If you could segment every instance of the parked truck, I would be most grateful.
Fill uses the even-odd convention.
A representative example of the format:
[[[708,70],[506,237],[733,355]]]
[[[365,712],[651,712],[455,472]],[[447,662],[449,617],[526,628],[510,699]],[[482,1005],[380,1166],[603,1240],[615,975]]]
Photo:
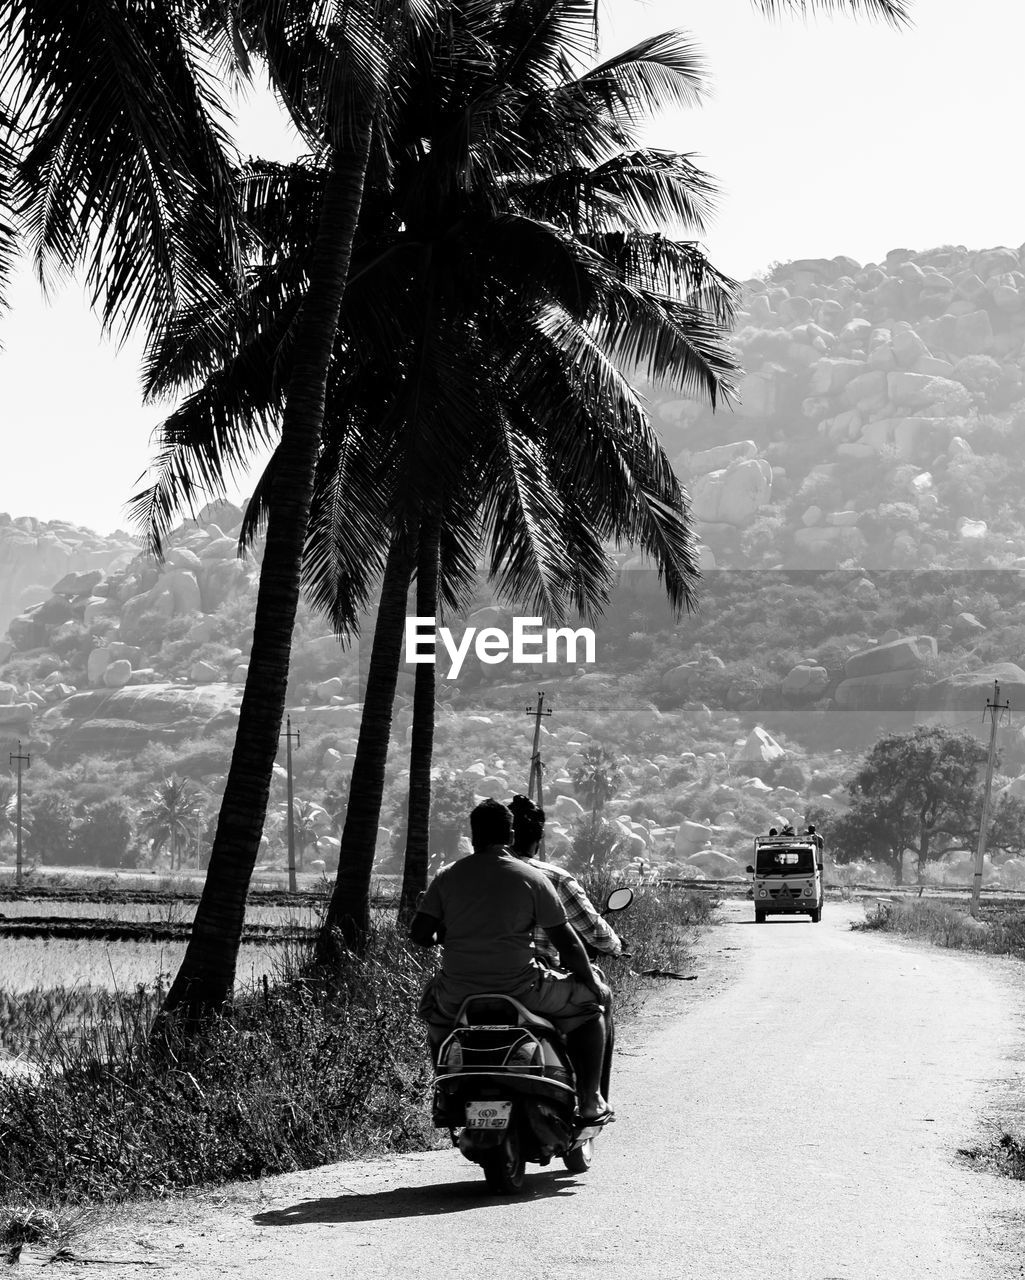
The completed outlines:
[[[753,877],[754,922],[764,923],[768,915],[788,915],[807,914],[813,923],[820,922],[824,896],[823,883],[822,838],[813,834],[759,836],[754,838],[754,864],[745,868]]]

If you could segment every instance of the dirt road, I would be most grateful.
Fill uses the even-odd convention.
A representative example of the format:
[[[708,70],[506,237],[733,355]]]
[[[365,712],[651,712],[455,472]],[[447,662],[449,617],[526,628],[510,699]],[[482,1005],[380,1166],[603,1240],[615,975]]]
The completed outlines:
[[[682,1280],[997,1280],[1025,1276],[1025,1185],[979,1171],[957,1157],[957,1148],[985,1141],[997,1123],[1025,1125],[1021,1073],[1025,1050],[1023,965],[922,947],[848,929],[862,908],[829,904],[819,926],[802,919],[749,923],[750,904],[735,903],[705,938],[696,983],[673,984],[655,998],[630,1032],[613,1085],[618,1121],[600,1138],[591,1172],[578,1178],[555,1168],[531,1173],[525,1197],[508,1200],[485,1194],[481,1174],[453,1150],[331,1167],[133,1211],[105,1241],[105,1255],[150,1257],[172,1278],[221,1276],[420,1277],[457,1274],[479,1280],[622,1280],[656,1276]],[[105,1276],[141,1275],[141,1268],[103,1268]]]

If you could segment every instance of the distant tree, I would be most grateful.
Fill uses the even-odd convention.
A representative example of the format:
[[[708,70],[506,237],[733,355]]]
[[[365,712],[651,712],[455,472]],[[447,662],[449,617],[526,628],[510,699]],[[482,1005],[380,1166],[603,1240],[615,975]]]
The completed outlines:
[[[142,811],[140,831],[153,842],[153,853],[158,854],[165,845],[170,849],[170,869],[181,868],[183,854],[193,836],[197,815],[200,811],[200,803],[191,783],[184,779],[172,776],[164,779],[152,793],[149,806]]]
[[[571,837],[573,848],[573,867],[579,874],[590,873],[603,873],[611,871],[617,862],[617,857],[622,841],[622,835],[615,827],[596,812],[582,818],[574,826]]]
[[[460,836],[469,835],[469,814],[475,804],[473,784],[466,779],[451,774],[433,780],[432,789],[429,831],[430,873],[436,872],[440,866],[458,857]],[[398,855],[405,851],[408,811],[404,799],[394,812],[393,847]]]
[[[846,788],[852,802],[849,811],[820,821],[828,848],[836,862],[842,863],[865,858],[891,867],[897,884],[902,883],[904,854],[911,852],[916,860],[918,881],[922,881],[926,865],[953,851],[974,848],[978,840],[984,786],[981,770],[987,751],[975,737],[936,726],[920,726],[908,733],[888,735],[877,741]],[[1018,800],[1006,799],[994,810],[988,835],[988,847],[1009,852],[1025,850],[1025,806]]]
[[[584,750],[582,763],[574,768],[571,778],[576,793],[590,805],[593,816],[601,812],[606,802],[615,794],[622,782],[622,776],[616,757],[605,747],[594,744]]]
[[[128,805],[123,799],[114,798],[85,808],[80,821],[74,828],[71,844],[71,857],[75,863],[103,867],[117,867],[123,865],[133,838],[133,826]]]
[[[71,860],[74,815],[70,802],[57,793],[48,792],[37,797],[31,802],[25,846],[30,858],[41,863],[61,864]]]
[[[324,807],[311,801],[297,798],[293,800],[293,829],[296,853],[296,865],[299,870],[303,869],[305,853],[308,848],[315,848],[320,837],[329,833],[332,822],[331,816]],[[279,809],[279,822],[287,840],[288,806],[286,801]]]

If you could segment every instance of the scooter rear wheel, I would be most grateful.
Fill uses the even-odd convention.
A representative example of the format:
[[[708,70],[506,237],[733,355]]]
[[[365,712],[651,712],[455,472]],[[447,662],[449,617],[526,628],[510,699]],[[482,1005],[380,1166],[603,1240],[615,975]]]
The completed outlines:
[[[522,1189],[525,1176],[525,1159],[519,1131],[515,1124],[511,1124],[500,1146],[489,1152],[481,1161],[487,1185],[491,1190],[503,1194],[514,1194]]]
[[[587,1172],[590,1167],[593,1156],[593,1139],[588,1139],[578,1147],[573,1148],[562,1158],[566,1168],[570,1173],[581,1174]]]

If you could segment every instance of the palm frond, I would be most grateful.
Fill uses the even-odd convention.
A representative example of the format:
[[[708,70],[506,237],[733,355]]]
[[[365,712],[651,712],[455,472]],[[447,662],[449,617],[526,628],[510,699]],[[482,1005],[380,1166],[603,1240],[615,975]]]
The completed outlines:
[[[537,181],[512,185],[510,193],[531,216],[586,232],[646,230],[672,222],[703,231],[716,208],[717,187],[712,179],[693,164],[688,156],[652,149],[619,154],[594,167],[565,169]]]
[[[373,585],[383,570],[387,552],[386,497],[376,482],[374,462],[366,447],[367,441],[354,426],[335,433],[322,450],[318,461],[301,577],[302,588],[311,605],[327,616],[340,639],[358,634],[359,617],[370,605]]]
[[[753,5],[772,19],[786,13],[794,13],[804,17],[819,11],[830,13],[850,13],[857,17],[863,15],[872,18],[880,18],[895,27],[910,25],[910,17],[906,0],[752,0]]]
[[[228,480],[246,469],[254,454],[274,439],[281,403],[280,389],[274,384],[271,362],[258,360],[256,351],[250,347],[240,359],[215,373],[157,428],[158,451],[150,469],[155,477],[149,486],[132,497],[128,506],[131,521],[143,531],[149,548],[159,557],[165,537],[186,508],[194,515],[196,501],[224,495]]]
[[[703,100],[706,92],[707,69],[697,49],[682,33],[671,31],[647,38],[575,79],[560,86],[559,93],[567,96],[580,95],[594,103],[599,103],[607,112],[632,124],[667,108],[695,106]]]
[[[14,152],[7,140],[9,125],[4,112],[0,109],[0,315],[8,308],[7,288],[15,267],[18,255],[18,231],[13,211],[11,194],[14,168]]]
[[[8,103],[20,137],[14,199],[41,282],[85,266],[86,286],[106,328],[128,331],[143,323],[150,326],[204,286],[211,253],[218,252],[228,275],[238,269],[239,253],[226,112],[180,5],[125,5],[119,0],[99,0],[84,7],[75,0],[11,0],[1,26],[5,54],[0,55],[0,93]],[[187,243],[175,233],[175,211],[194,202],[207,211],[204,241]]]
[[[561,537],[562,506],[557,490],[550,477],[543,449],[525,434],[512,430],[507,416],[500,410],[494,425],[494,447],[484,462],[482,519],[490,547],[489,576],[496,582],[499,592],[513,599],[526,600],[547,620],[562,621],[565,616],[565,583],[569,570]]]

